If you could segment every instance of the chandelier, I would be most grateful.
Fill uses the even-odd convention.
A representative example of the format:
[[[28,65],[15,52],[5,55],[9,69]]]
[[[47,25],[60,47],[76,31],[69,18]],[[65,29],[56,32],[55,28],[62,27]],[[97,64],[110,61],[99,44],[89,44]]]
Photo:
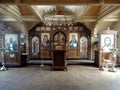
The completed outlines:
[[[74,12],[68,8],[66,8],[63,6],[56,6],[50,9],[45,12],[43,12],[42,19],[43,17],[43,21],[44,23],[50,25],[48,24],[59,25],[68,24],[72,24],[76,19],[77,16],[76,16],[75,12]]]

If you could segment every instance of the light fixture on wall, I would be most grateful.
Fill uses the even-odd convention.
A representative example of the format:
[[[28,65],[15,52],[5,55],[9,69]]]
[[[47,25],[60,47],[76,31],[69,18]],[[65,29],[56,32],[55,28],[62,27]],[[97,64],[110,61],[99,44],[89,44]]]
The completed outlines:
[[[67,24],[72,24],[75,20],[77,16],[76,16],[75,12],[74,12],[68,8],[66,8],[63,6],[56,6],[46,11],[44,11],[42,16],[43,18],[43,22],[46,24],[60,25]]]

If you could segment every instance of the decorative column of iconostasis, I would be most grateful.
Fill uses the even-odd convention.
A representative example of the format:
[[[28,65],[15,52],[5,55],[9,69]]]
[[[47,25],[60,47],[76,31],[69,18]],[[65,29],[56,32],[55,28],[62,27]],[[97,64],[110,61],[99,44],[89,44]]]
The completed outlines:
[[[101,32],[100,33],[100,38],[99,51],[99,57],[100,55],[99,60],[99,66],[102,66],[103,62],[103,58],[104,59],[112,60],[112,56],[111,51],[112,49],[116,49],[117,47],[117,31],[113,30],[105,30]]]
[[[4,44],[6,49],[5,52],[5,56],[4,54],[5,58],[5,64],[10,65],[21,65],[20,54],[21,56],[20,47],[19,49],[20,45],[20,32],[17,32],[10,30],[9,31],[5,30],[4,37]]]

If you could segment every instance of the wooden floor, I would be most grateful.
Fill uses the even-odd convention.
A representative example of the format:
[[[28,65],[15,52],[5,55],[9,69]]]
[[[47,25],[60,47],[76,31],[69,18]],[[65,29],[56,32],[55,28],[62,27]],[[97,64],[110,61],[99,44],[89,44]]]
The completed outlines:
[[[68,65],[68,71],[51,71],[51,67],[49,66],[45,66],[44,68],[40,68],[39,65],[34,65],[36,66],[29,65],[28,67],[16,68],[9,68],[9,70],[5,71],[0,71],[0,90],[120,90],[120,70],[118,67],[118,72],[101,71],[97,68],[93,66],[75,65]]]

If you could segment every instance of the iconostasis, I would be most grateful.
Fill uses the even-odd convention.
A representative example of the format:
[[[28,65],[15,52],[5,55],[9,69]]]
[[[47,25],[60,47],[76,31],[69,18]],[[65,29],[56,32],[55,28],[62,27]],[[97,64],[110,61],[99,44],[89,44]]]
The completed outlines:
[[[81,23],[70,24],[56,25],[45,25],[45,24],[41,22],[36,25],[30,30],[29,31],[29,59],[41,59],[39,58],[47,59],[51,59],[52,57],[51,53],[53,49],[60,50],[64,49],[65,51],[66,49],[66,58],[69,59],[86,59],[90,59],[91,51],[91,35],[91,31]]]

